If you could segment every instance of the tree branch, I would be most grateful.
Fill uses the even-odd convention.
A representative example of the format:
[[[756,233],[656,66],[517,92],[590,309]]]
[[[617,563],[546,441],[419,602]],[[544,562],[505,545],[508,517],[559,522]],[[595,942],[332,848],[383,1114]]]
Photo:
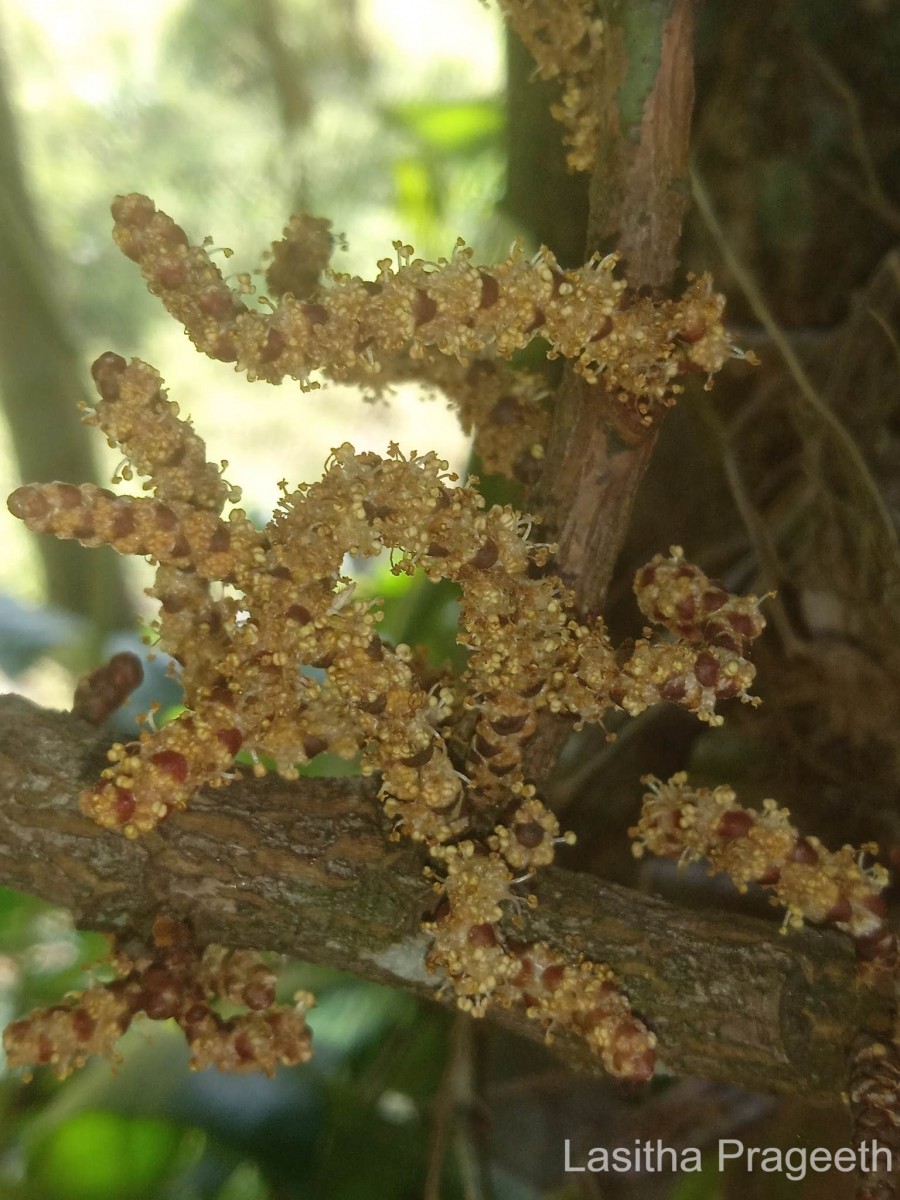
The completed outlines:
[[[693,72],[694,0],[605,0],[601,7],[606,29],[602,59],[598,64],[596,106],[601,120],[598,163],[592,178],[587,253],[615,248],[622,254],[625,273],[633,288],[669,288],[674,276],[682,224],[689,198],[688,173],[689,132],[694,93]],[[591,385],[567,369],[558,395],[546,460],[541,499],[559,547],[556,563],[561,574],[574,588],[582,612],[600,610],[629,524],[632,505],[655,444],[660,419],[647,429],[634,422],[601,385]]]
[[[629,280],[633,287],[665,288],[672,284],[683,221],[690,197],[688,159],[694,92],[694,0],[602,0],[598,5],[605,29],[602,57],[597,65],[594,103],[600,122],[598,161],[591,180],[586,254],[618,248]],[[635,423],[601,384],[592,385],[567,367],[557,392],[543,475],[534,507],[544,515],[546,536],[558,542],[556,569],[575,592],[577,606],[583,615],[600,613],[630,524],[633,505],[656,444],[663,413],[647,429]],[[555,763],[572,727],[568,720],[543,714],[536,734],[525,751],[529,777],[540,782]]]
[[[105,745],[95,729],[69,714],[46,712],[15,696],[0,697],[0,883],[67,907],[82,927],[145,935],[159,910],[191,918],[199,940],[280,951],[431,997],[438,982],[424,967],[425,940],[418,923],[436,900],[422,874],[423,859],[415,849],[386,842],[372,782],[360,779],[242,780],[225,789],[195,797],[191,807],[136,843],[100,829],[77,812],[77,791],[94,778],[104,761]],[[851,946],[837,935],[812,931],[781,937],[774,925],[728,915],[690,912],[580,874],[549,867],[535,886],[541,905],[533,914],[523,905],[515,938],[545,941],[614,966],[636,1008],[659,1034],[662,1061],[672,1072],[734,1082],[751,1089],[802,1092],[809,1098],[833,1098],[844,1085],[846,1051],[859,1028],[888,1020],[881,1000],[858,986]],[[561,1038],[553,1047],[566,1062],[582,1070],[599,1070],[575,1038]],[[519,1011],[490,1010],[492,1016],[525,1037],[540,1038],[542,1032]]]

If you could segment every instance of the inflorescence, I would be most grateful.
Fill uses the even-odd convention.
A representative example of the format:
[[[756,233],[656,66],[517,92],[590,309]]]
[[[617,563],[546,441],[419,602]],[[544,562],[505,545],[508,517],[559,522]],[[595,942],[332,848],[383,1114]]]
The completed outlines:
[[[436,353],[465,366],[474,358],[495,355],[505,360],[539,336],[549,343],[548,358],[563,356],[590,382],[602,379],[606,391],[648,423],[682,391],[681,376],[698,372],[710,378],[736,352],[722,325],[723,298],[713,291],[708,275],[693,279],[680,300],[656,300],[634,294],[615,274],[617,255],[596,256],[578,270],[564,270],[546,247],[530,260],[518,244],[503,263],[476,267],[471,249],[459,240],[450,258],[431,263],[413,257],[413,247],[395,242],[396,262],[385,257],[372,281],[329,271],[323,283],[312,288],[304,277],[302,297],[284,291],[274,307],[248,308],[243,291],[231,289],[204,246],[192,246],[184,230],[143,195],[119,196],[113,205],[114,237],[121,250],[139,266],[149,288],[182,325],[198,350],[255,378],[278,384],[289,377],[309,388],[311,374],[320,369],[333,379],[384,388],[395,376],[408,377],[412,363],[426,381]],[[454,379],[444,362],[436,382],[453,394]],[[459,386],[465,388],[465,375],[458,371]]]
[[[133,957],[120,953],[114,959],[116,977],[112,982],[96,984],[58,1004],[9,1024],[3,1034],[3,1044],[10,1067],[48,1065],[62,1079],[94,1055],[114,1057],[116,1044],[139,1014],[154,1020],[174,1019],[185,1034],[194,1070],[213,1066],[228,1072],[262,1071],[271,1076],[279,1064],[292,1065],[309,1060],[312,1044],[304,1016],[315,1003],[309,993],[297,993],[293,1007],[275,1004],[275,973],[256,952],[211,946],[199,952],[186,923],[167,916],[158,916],[153,926],[153,948],[148,954]],[[213,1005],[216,1000],[243,1007],[246,1011],[224,1019]]]
[[[522,891],[524,880],[553,861],[557,844],[571,841],[526,776],[522,751],[544,711],[595,724],[617,709],[633,716],[662,701],[677,703],[710,724],[720,724],[719,704],[734,697],[754,704],[749,648],[765,626],[757,598],[734,596],[672,549],[638,571],[633,590],[649,628],[628,646],[613,646],[602,618],[579,618],[572,593],[552,571],[553,546],[530,539],[533,519],[509,506],[486,506],[473,481],[461,485],[436,453],[358,453],[347,442],[333,450],[320,482],[283,490],[273,518],[261,529],[236,504],[241,493],[225,480],[151,366],[107,352],[92,365],[98,400],[85,416],[146,480],[147,496],[126,496],[89,484],[26,484],[9,497],[9,509],[33,530],[148,557],[156,565],[159,645],[177,662],[186,710],[165,727],[113,745],[102,778],[80,795],[81,810],[101,825],[135,839],[187,805],[199,788],[227,786],[240,751],[265,775],[267,762],[286,780],[323,751],[360,761],[363,774],[376,774],[393,837],[407,836],[427,847],[439,902],[426,927],[433,939],[428,963],[444,973],[462,1008],[481,1016],[492,1003],[518,1004],[547,1028],[574,1030],[615,1075],[640,1081],[652,1075],[655,1038],[628,1006],[608,966],[569,957],[547,944],[519,945],[503,927],[508,913],[537,900]],[[323,272],[332,243],[328,222],[295,217],[273,250],[268,283],[280,301],[268,312],[251,310],[178,226],[142,195],[114,201],[115,238],[199,349],[259,379],[308,381],[312,370],[365,383],[412,375],[417,369],[459,403],[463,420],[488,431],[489,457],[511,472],[541,456],[540,388],[501,361],[539,333],[578,370],[646,419],[676,396],[684,372],[715,373],[732,351],[720,321],[722,302],[705,279],[694,281],[681,301],[638,299],[613,275],[614,257],[563,272],[547,251],[530,263],[518,251],[498,266],[477,268],[461,243],[451,259],[426,265],[398,244],[399,267],[384,259],[373,282]],[[108,1047],[138,1009],[179,1020],[191,1041],[195,1063],[271,1066],[308,1055],[305,1026],[256,1002],[246,1025],[221,1024],[207,1007],[213,984],[180,935],[148,964],[129,964],[115,984],[90,990],[74,1005],[12,1026],[13,1061],[53,1062],[61,1068]],[[424,672],[410,648],[380,638],[378,605],[358,599],[342,571],[345,555],[368,557],[389,551],[393,572],[453,581],[460,590],[460,641],[470,651],[463,678]],[[881,876],[846,865],[818,908],[859,936]],[[79,704],[100,718],[135,675],[124,660],[83,682]],[[146,973],[176,971],[182,972],[167,1004],[147,1000]],[[778,893],[793,916],[801,911],[796,873],[782,866]],[[639,846],[668,853],[654,822],[645,814]],[[726,854],[714,839],[680,846],[678,853]],[[686,801],[663,827],[688,830]],[[730,813],[731,830],[752,820]],[[758,827],[776,820],[767,808]]]
[[[598,130],[597,106],[594,97],[593,77],[603,39],[603,22],[597,17],[592,0],[499,0],[500,8],[535,60],[537,76],[545,80],[560,80],[563,90],[560,102],[551,106],[551,113],[565,128],[564,143],[570,148],[566,158],[571,171],[590,171],[596,165]]]
[[[880,864],[864,865],[865,857],[878,851],[874,843],[857,848],[846,845],[836,852],[828,851],[816,837],[803,837],[791,823],[789,811],[772,799],[764,800],[759,811],[738,804],[734,790],[724,785],[713,789],[690,786],[686,773],[677,773],[665,783],[649,775],[643,781],[647,786],[639,823],[629,831],[634,840],[632,850],[638,858],[649,852],[683,861],[706,860],[712,872],[726,872],[742,893],[755,884],[769,892],[772,904],[785,908],[784,929],[801,927],[806,922],[831,925],[853,937],[861,960],[890,967],[895,956],[894,939],[886,920],[888,907],[882,894],[888,882],[888,873]]]

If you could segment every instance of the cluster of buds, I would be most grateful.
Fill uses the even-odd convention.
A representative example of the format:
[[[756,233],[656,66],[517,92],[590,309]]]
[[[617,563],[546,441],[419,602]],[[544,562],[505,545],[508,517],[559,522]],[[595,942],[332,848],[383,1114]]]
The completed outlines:
[[[616,706],[633,715],[664,699],[716,723],[718,701],[748,694],[754,671],[744,655],[764,625],[755,598],[736,598],[685,562],[678,548],[640,571],[634,586],[642,611],[661,631],[620,650],[611,645],[603,620],[579,621],[571,592],[548,570],[554,547],[528,539],[533,519],[506,505],[489,508],[472,484],[461,486],[437,454],[358,453],[347,443],[333,450],[320,482],[283,491],[272,520],[261,530],[235,505],[240,496],[166,393],[154,368],[107,353],[92,367],[99,400],[84,416],[126,455],[125,477],[144,475],[147,496],[121,496],[91,485],[31,484],[12,493],[8,507],[34,530],[147,557],[156,564],[159,644],[179,664],[186,712],[163,728],[112,746],[102,778],[79,797],[82,810],[103,826],[136,838],[187,805],[198,788],[228,784],[239,750],[249,755],[258,775],[268,761],[287,780],[322,751],[360,760],[363,774],[377,773],[393,833],[424,843],[442,872],[443,909],[431,921],[433,965],[444,969],[462,1005],[478,1015],[492,1002],[520,1002],[536,1020],[577,1030],[615,1073],[644,1079],[652,1068],[654,1036],[633,1016],[604,965],[567,962],[548,946],[517,948],[504,941],[499,922],[524,899],[514,889],[530,874],[553,861],[557,844],[571,841],[523,774],[523,748],[544,709],[594,723]],[[540,333],[591,380],[602,374],[609,391],[642,412],[673,400],[685,371],[715,372],[732,349],[720,323],[722,300],[698,280],[678,302],[637,298],[613,275],[614,256],[567,273],[545,251],[529,263],[517,249],[504,264],[477,269],[461,243],[450,262],[423,263],[398,244],[399,268],[384,260],[374,282],[324,273],[333,242],[327,221],[295,217],[273,248],[268,284],[280,300],[270,311],[250,310],[207,255],[145,197],[128,195],[114,203],[115,239],[201,350],[271,383],[323,369],[334,378],[381,383],[417,372],[457,401],[464,420],[480,426],[491,464],[522,473],[541,456],[545,421],[535,381],[498,362]],[[471,651],[463,680],[425,672],[406,646],[390,646],[378,636],[378,606],[356,600],[342,567],[345,556],[375,556],[386,549],[395,572],[454,581],[461,590],[461,641]],[[449,751],[472,709],[477,715],[465,750]]]
[[[324,218],[317,218],[305,213],[298,213],[291,216],[280,240],[273,242],[269,253],[271,258],[265,277],[269,294],[277,298],[289,294],[302,301],[320,286],[322,274],[330,261],[335,241],[331,231],[331,222]]]
[[[882,960],[893,955],[893,939],[886,922],[887,906],[882,893],[888,882],[888,872],[879,865],[864,866],[865,855],[877,853],[877,845],[867,844],[858,849],[846,845],[836,852],[828,851],[816,837],[803,837],[791,823],[789,811],[768,798],[758,811],[740,806],[731,787],[691,788],[685,773],[678,773],[665,782],[649,776],[642,781],[648,786],[638,824],[630,830],[635,855],[640,858],[646,852],[687,861],[706,859],[713,871],[727,873],[742,893],[753,883],[771,892],[772,903],[785,907],[784,928],[802,926],[804,921],[831,925],[854,938],[862,960]]]
[[[891,1040],[865,1031],[857,1040],[853,1048],[847,1085],[847,1095],[852,1123],[854,1149],[860,1152],[866,1147],[879,1146],[879,1156],[869,1155],[868,1162],[863,1152],[859,1162],[867,1164],[861,1169],[856,1194],[859,1200],[896,1200],[897,1171],[900,1166],[900,1117],[896,1099],[900,1092],[900,1046],[896,1034]]]
[[[307,1061],[311,1055],[311,1039],[304,1017],[315,1002],[307,993],[298,993],[293,1007],[275,1005],[275,974],[255,952],[211,946],[201,953],[194,945],[190,930],[184,922],[160,915],[153,925],[153,952],[145,957],[115,956],[116,978],[69,997],[65,1003],[35,1012],[7,1026],[2,1041],[10,1067],[48,1065],[62,1079],[93,1055],[114,1057],[115,1045],[140,1013],[154,1020],[174,1019],[184,1033],[190,1049],[192,1069],[216,1068],[230,1072],[261,1071],[271,1076],[279,1064],[291,1065]],[[220,1016],[212,1004],[218,999],[248,1010],[226,1019]]]
[[[143,665],[135,654],[126,651],[114,654],[106,663],[82,676],[77,683],[72,708],[73,714],[99,727],[116,710],[124,704],[128,697],[143,682]]]
[[[510,25],[521,38],[534,59],[539,77],[546,80],[560,79],[563,86],[562,100],[550,108],[565,130],[564,142],[569,146],[568,163],[572,171],[591,171],[596,163],[598,133],[596,107],[592,100],[592,77],[603,36],[603,23],[595,14],[595,6],[587,0],[500,0],[500,6]]]
[[[617,702],[634,716],[647,698],[651,703],[663,699],[679,703],[712,724],[722,724],[722,716],[714,711],[716,702],[739,696],[744,702],[757,703],[747,692],[755,673],[745,656],[766,625],[756,596],[741,596],[729,593],[719,581],[709,579],[700,569],[686,561],[681,546],[672,546],[668,557],[657,555],[637,573],[633,585],[638,604],[648,620],[669,630],[678,641],[663,648],[645,641],[637,645],[627,672],[633,684]],[[648,685],[652,689],[648,698],[645,692]]]
[[[765,624],[755,597],[744,597],[729,593],[721,583],[706,577],[700,569],[686,561],[681,547],[672,546],[668,558],[657,554],[635,577],[635,594],[642,612],[650,621],[667,628],[676,636],[690,643],[705,643],[737,655],[744,654],[763,630]]]

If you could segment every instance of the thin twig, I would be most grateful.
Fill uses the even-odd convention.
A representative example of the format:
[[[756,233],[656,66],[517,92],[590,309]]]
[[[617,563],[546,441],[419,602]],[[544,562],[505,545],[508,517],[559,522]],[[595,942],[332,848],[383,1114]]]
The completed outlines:
[[[869,187],[873,202],[881,208],[889,210],[893,208],[880,183],[872,156],[870,152],[856,94],[847,82],[830,61],[819,50],[809,43],[806,48],[810,60],[822,78],[832,90],[845,104],[849,119],[851,138],[860,165]]]
[[[428,1156],[424,1200],[441,1200],[441,1180],[449,1146],[453,1143],[465,1200],[490,1200],[488,1174],[480,1146],[481,1139],[473,1128],[473,1118],[479,1102],[475,1085],[475,1028],[472,1018],[459,1012],[455,1018],[449,1041],[448,1055],[437,1095]]]
[[[763,584],[770,592],[771,603],[767,606],[767,613],[777,630],[783,646],[789,656],[794,656],[801,651],[801,644],[777,595],[778,583],[784,576],[777,549],[766,524],[750,497],[745,486],[727,435],[718,415],[709,404],[700,405],[700,416],[711,429],[719,442],[722,463],[733,499],[744,524],[759,565]]]
[[[829,178],[855,200],[870,211],[894,231],[900,231],[900,210],[888,201],[882,201],[876,196],[859,187],[851,173],[832,166],[827,173]]]
[[[868,308],[867,311],[869,315],[882,330],[889,342],[898,360],[898,366],[900,366],[900,345],[892,329],[883,316],[874,309]]]
[[[759,321],[768,331],[796,385],[799,395],[823,426],[829,430],[864,491],[868,494],[886,539],[896,553],[898,546],[897,531],[880,491],[872,477],[857,445],[841,421],[819,395],[784,333],[775,320],[754,278],[733,249],[714,211],[709,194],[696,171],[691,172],[694,199],[701,217],[718,247],[727,266],[732,273]]]
[[[445,1068],[437,1092],[427,1157],[427,1166],[423,1200],[441,1200],[441,1179],[449,1145],[454,1115],[454,1100],[452,1079],[455,1068],[454,1060],[456,1049],[455,1041],[451,1034]],[[462,1018],[461,1013],[456,1019],[457,1024]]]

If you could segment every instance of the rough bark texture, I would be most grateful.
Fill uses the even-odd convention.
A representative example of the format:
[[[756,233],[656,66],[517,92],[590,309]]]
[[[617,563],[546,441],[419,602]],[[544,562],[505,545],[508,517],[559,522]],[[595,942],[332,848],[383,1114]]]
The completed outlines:
[[[606,30],[603,56],[597,70],[597,110],[601,117],[600,157],[593,178],[586,253],[619,249],[630,285],[662,290],[672,285],[681,230],[689,196],[687,181],[690,123],[693,101],[694,0],[648,0],[640,5],[611,0],[600,6]],[[542,487],[542,503],[559,546],[558,570],[574,586],[581,610],[594,613],[601,608],[628,525],[635,494],[649,462],[659,426],[646,429],[629,422],[620,405],[599,385],[592,385],[567,370],[558,395]]]
[[[596,107],[601,119],[600,157],[591,180],[586,252],[620,250],[631,286],[658,289],[672,286],[681,231],[689,200],[688,161],[694,90],[694,0],[648,0],[639,4],[621,0],[605,0],[597,6],[605,24],[604,50],[596,71]],[[600,384],[592,385],[567,367],[557,390],[544,472],[534,507],[543,514],[547,535],[557,542],[556,570],[574,590],[579,610],[586,616],[601,612],[629,526],[634,501],[656,445],[661,421],[646,429],[628,421],[622,407]],[[571,722],[545,714],[525,753],[528,776],[539,783],[551,772],[570,732]]]
[[[423,858],[406,844],[398,848],[386,840],[370,781],[305,779],[296,784],[247,780],[196,798],[191,808],[137,843],[97,828],[77,812],[76,794],[102,767],[105,747],[94,728],[67,714],[46,712],[15,696],[0,697],[0,883],[70,908],[78,925],[146,936],[153,917],[160,909],[191,918],[200,940],[275,950],[352,971],[361,976],[431,996],[439,982],[423,967],[427,943],[417,926],[436,899],[422,875]],[[810,931],[780,937],[777,926],[727,915],[688,912],[587,876],[553,868],[542,872],[535,889],[542,903],[533,914],[523,903],[517,939],[544,938],[578,955],[609,962],[621,976],[634,1006],[659,1034],[662,1064],[673,1072],[738,1083],[750,1089],[801,1092],[809,1098],[833,1098],[843,1087],[847,1049],[861,1026],[875,1028],[888,1020],[877,997],[859,988],[850,943],[835,934]],[[554,1043],[562,1059],[583,1070],[597,1070],[576,1039]],[[492,1010],[492,1016],[526,1036],[538,1039],[542,1032],[520,1012]]]
[[[622,254],[625,271],[634,287],[669,288],[678,264],[678,247],[690,193],[687,170],[694,91],[694,0],[609,0],[600,6],[605,15],[606,42],[597,73],[597,110],[601,117],[600,155],[591,183],[591,211],[588,238],[591,249],[616,249]]]

